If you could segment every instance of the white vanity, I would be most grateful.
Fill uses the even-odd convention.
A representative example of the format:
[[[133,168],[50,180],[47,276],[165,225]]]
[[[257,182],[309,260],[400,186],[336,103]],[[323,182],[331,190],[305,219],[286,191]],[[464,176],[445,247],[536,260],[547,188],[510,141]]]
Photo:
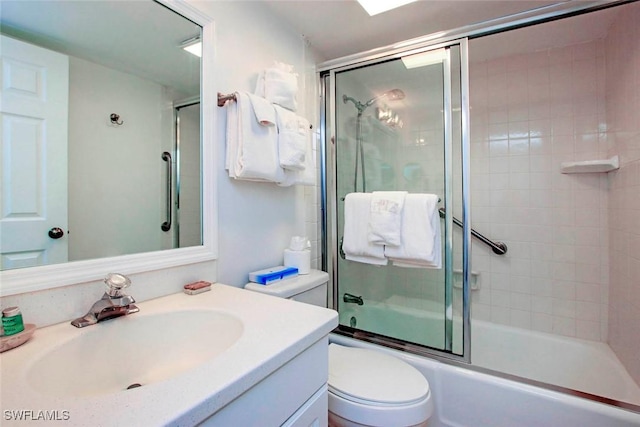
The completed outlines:
[[[2,426],[25,425],[24,419],[64,419],[65,425],[133,425],[282,426],[326,425],[327,410],[328,334],[337,324],[337,313],[331,310],[268,296],[215,283],[211,291],[196,295],[176,294],[140,303],[140,312],[79,329],[66,322],[37,330],[31,340],[22,346],[0,354]]]

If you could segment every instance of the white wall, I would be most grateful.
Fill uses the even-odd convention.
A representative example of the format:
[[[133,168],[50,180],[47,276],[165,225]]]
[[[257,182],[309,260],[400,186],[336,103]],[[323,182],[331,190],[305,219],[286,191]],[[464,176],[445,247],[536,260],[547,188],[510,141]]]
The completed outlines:
[[[160,159],[163,150],[161,132],[161,109],[164,104],[162,85],[74,57],[70,57],[69,141],[69,261],[75,261],[157,250],[162,247],[164,233],[160,227],[164,204],[164,162]],[[124,124],[120,126],[111,125],[109,117],[111,113],[118,113]]]
[[[217,207],[219,214],[219,281],[240,287],[247,282],[249,272],[283,264],[283,252],[293,235],[309,235],[317,246],[319,238],[315,221],[306,222],[305,213],[313,214],[304,207],[308,205],[317,207],[317,193],[311,189],[297,188],[281,188],[274,184],[231,180],[224,168],[224,149],[226,109],[221,107],[217,111],[217,120],[220,125],[216,135],[218,154],[217,174],[219,197]],[[253,92],[259,72],[277,61],[293,65],[299,76],[298,84],[300,88],[297,113],[309,119],[317,131],[318,95],[314,64],[320,61],[306,44],[301,35],[289,30],[286,24],[273,17],[268,8],[259,2],[207,2],[189,1],[216,20],[216,69],[220,71],[212,77],[218,91],[226,94],[236,91],[248,91]],[[317,249],[313,255],[317,264]]]

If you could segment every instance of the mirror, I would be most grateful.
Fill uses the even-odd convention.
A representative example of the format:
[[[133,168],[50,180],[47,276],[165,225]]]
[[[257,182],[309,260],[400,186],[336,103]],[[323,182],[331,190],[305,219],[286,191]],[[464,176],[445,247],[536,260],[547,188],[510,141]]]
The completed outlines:
[[[215,259],[215,216],[211,205],[215,195],[213,182],[213,121],[200,121],[202,115],[214,116],[214,87],[200,76],[211,72],[212,58],[204,53],[213,49],[213,21],[198,9],[179,0],[138,1],[134,2],[20,1],[5,0],[1,6],[2,56],[17,44],[21,54],[33,46],[38,55],[51,57],[57,72],[48,72],[21,59],[3,60],[2,108],[26,92],[31,98],[16,107],[20,113],[2,111],[3,137],[2,145],[1,248],[5,253],[5,238],[18,236],[17,256],[11,261],[3,255],[3,269],[0,273],[0,296],[95,280],[114,269],[130,274]],[[40,256],[26,246],[34,233],[53,242],[67,241],[67,256],[49,262],[52,256]],[[46,98],[62,94],[47,118],[12,119],[24,113],[46,91]],[[48,140],[67,141],[67,150],[41,150],[43,129],[66,123],[66,129],[53,134]],[[197,36],[202,40],[202,59],[182,50],[181,43]],[[177,133],[191,136],[193,145],[188,156],[175,151]],[[49,215],[57,204],[67,208],[67,223],[47,223]],[[59,181],[68,183],[50,192],[52,202],[45,199],[44,184]],[[43,74],[58,76],[66,71],[68,77],[46,86],[41,83]],[[181,113],[192,127],[180,133],[174,123]],[[27,150],[13,158],[15,141],[28,141]],[[38,217],[44,231],[26,225],[26,218]],[[22,225],[17,231],[5,232],[4,222]],[[169,232],[162,229],[166,222],[173,224]],[[164,161],[165,151],[171,155],[171,161]],[[181,169],[192,174],[187,180]],[[11,167],[21,161],[24,167]]]
[[[202,37],[200,26],[160,4],[150,1],[121,2],[117,1],[82,2],[74,1],[10,1],[2,1],[0,52],[3,70],[2,107],[2,213],[0,220],[0,268],[6,270],[141,253],[202,244],[200,194],[200,57],[184,50],[181,45]]]

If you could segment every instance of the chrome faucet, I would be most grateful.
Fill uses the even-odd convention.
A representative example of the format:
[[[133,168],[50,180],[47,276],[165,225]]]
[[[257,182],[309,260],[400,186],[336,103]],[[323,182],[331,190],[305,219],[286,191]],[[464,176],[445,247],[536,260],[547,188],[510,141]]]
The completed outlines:
[[[71,321],[72,325],[79,328],[92,325],[102,321],[138,312],[139,308],[135,305],[135,301],[133,297],[124,293],[123,289],[129,286],[131,282],[129,278],[123,275],[114,273],[110,273],[103,281],[108,286],[106,291],[100,300],[96,301],[90,309],[84,316]]]
[[[362,305],[364,304],[363,299],[361,296],[356,296],[352,294],[346,293],[344,294],[343,295],[343,302],[348,303],[354,303],[358,305]]]

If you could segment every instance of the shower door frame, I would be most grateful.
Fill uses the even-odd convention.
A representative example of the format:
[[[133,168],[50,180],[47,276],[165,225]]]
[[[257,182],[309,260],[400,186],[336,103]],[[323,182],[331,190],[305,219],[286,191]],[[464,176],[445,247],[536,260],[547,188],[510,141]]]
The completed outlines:
[[[471,363],[470,284],[470,250],[471,246],[469,168],[470,143],[469,122],[468,38],[460,38],[435,44],[412,45],[391,51],[386,54],[364,58],[325,70],[320,72],[321,96],[321,137],[322,143],[321,174],[321,196],[323,248],[323,270],[330,272],[331,280],[328,301],[331,308],[338,308],[338,295],[334,291],[337,282],[338,240],[337,219],[332,225],[329,220],[337,218],[337,175],[335,142],[336,128],[336,73],[378,64],[391,60],[398,60],[403,57],[455,46],[459,46],[460,56],[461,147],[462,201],[462,306],[462,356],[452,352],[453,316],[453,273],[452,256],[445,256],[445,345],[441,350],[379,335],[371,332],[357,331],[355,335],[341,330],[341,325],[335,331],[367,341],[404,351],[436,358]],[[453,193],[452,185],[453,171],[451,73],[449,52],[443,63],[445,191],[444,197],[445,215],[445,231],[444,236],[445,254],[453,255],[453,220],[451,204]],[[327,127],[327,115],[332,118]]]
[[[174,102],[172,106],[173,120],[172,124],[173,140],[172,155],[174,159],[170,160],[174,163],[173,172],[173,184],[171,190],[173,192],[171,209],[173,217],[175,220],[172,225],[173,229],[172,240],[172,248],[180,248],[180,202],[182,178],[181,149],[182,144],[180,122],[180,110],[186,108],[198,105],[202,108],[200,96],[194,96]],[[201,217],[200,222],[200,239],[203,240],[203,222]],[[202,210],[202,195],[200,195],[200,210]],[[202,159],[202,148],[200,155]]]

